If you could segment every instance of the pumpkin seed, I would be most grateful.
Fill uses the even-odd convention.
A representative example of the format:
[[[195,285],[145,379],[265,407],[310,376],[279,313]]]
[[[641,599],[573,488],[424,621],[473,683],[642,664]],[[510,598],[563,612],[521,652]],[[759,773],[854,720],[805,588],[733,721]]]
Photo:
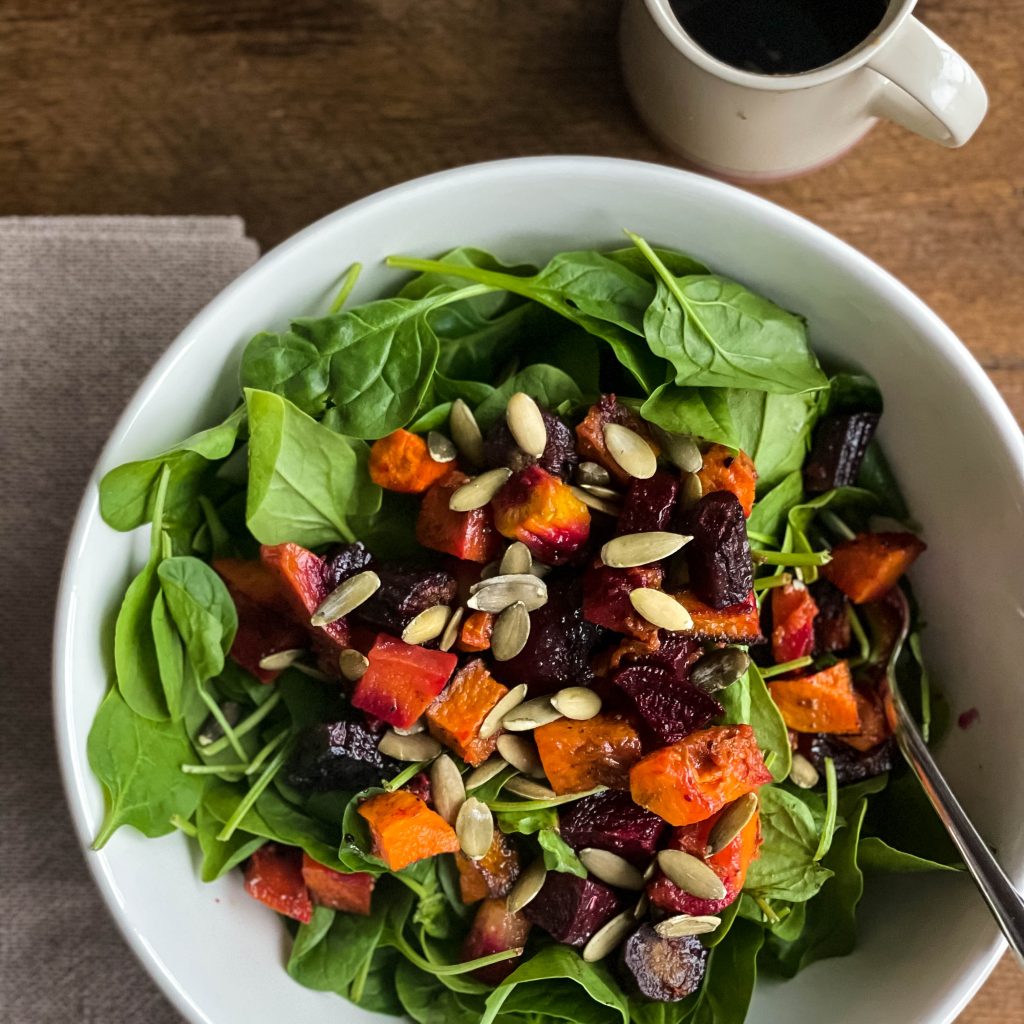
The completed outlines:
[[[609,487],[601,485],[589,485],[583,484],[580,488],[593,496],[613,502],[621,500],[623,496],[621,492]]]
[[[581,956],[584,961],[590,963],[602,960],[612,953],[626,938],[635,927],[635,920],[632,910],[627,910],[615,916],[593,934],[582,950]]]
[[[623,471],[632,477],[640,479],[647,479],[653,476],[657,469],[657,458],[654,451],[645,439],[629,428],[617,423],[606,423],[603,428],[604,441],[611,456]]]
[[[547,431],[541,411],[534,399],[522,392],[517,392],[509,399],[506,410],[506,421],[510,431],[517,444],[524,452],[537,458],[543,455],[547,442]]]
[[[651,880],[654,876],[658,868],[657,860],[655,859],[650,862],[643,873],[643,879],[645,883]]]
[[[362,604],[379,589],[381,582],[379,576],[371,570],[366,570],[344,581],[330,593],[312,614],[310,621],[312,626],[324,626],[336,621],[349,613]]]
[[[522,732],[529,731],[559,719],[563,715],[553,707],[550,697],[544,696],[521,703],[504,717],[501,724],[503,729],[510,732]]]
[[[502,557],[498,571],[498,575],[522,575],[531,573],[533,561],[530,550],[522,542],[516,541],[508,546]]]
[[[622,857],[607,850],[592,848],[587,848],[579,850],[579,859],[591,874],[601,881],[614,887],[638,891],[643,889],[644,884],[641,872]]]
[[[698,473],[703,466],[703,457],[697,444],[692,437],[687,436],[663,430],[658,430],[658,438],[662,441],[665,454],[674,465],[685,473]]]
[[[447,624],[439,640],[438,646],[441,651],[445,652],[450,651],[458,638],[460,626],[465,613],[465,609],[461,607],[455,610],[448,620]]]
[[[442,754],[432,762],[430,772],[431,794],[435,810],[450,826],[454,823],[466,798],[466,791],[461,774],[452,759],[446,754]]]
[[[500,729],[503,716],[523,702],[527,692],[527,684],[519,684],[510,690],[499,700],[485,717],[478,731],[480,739],[487,739],[494,735]]]
[[[557,796],[551,788],[528,778],[516,777],[511,779],[506,783],[504,788],[516,795],[532,800],[548,800],[553,799]]]
[[[545,883],[547,876],[547,871],[542,858],[538,858],[526,868],[517,880],[509,892],[506,903],[509,912],[515,913],[521,910],[526,906],[539,894]]]
[[[684,476],[681,489],[681,506],[684,511],[692,508],[699,502],[703,495],[703,486],[699,478],[696,474],[691,473]]]
[[[301,661],[296,661],[291,667],[304,675],[322,682],[334,682],[336,679],[314,666]]]
[[[681,914],[663,920],[654,926],[656,932],[660,937],[670,938],[691,936],[709,933],[714,931],[721,925],[721,918],[711,915],[695,915]]]
[[[660,590],[648,588],[637,588],[630,592],[630,601],[633,608],[646,620],[656,626],[671,631],[685,631],[691,629],[693,624],[691,616],[676,599]]]
[[[402,633],[401,638],[405,643],[412,645],[419,645],[436,638],[442,634],[451,614],[451,608],[446,605],[435,605],[424,610],[414,617],[405,628]]]
[[[681,850],[661,850],[657,856],[658,865],[668,879],[680,888],[696,898],[718,900],[726,897],[726,889],[720,878],[704,861]]]
[[[530,635],[531,619],[524,603],[517,601],[500,613],[494,621],[491,638],[491,652],[496,661],[508,661],[515,657],[523,650]]]
[[[575,479],[578,484],[583,485],[606,486],[610,483],[610,475],[607,469],[597,463],[590,461],[584,461],[579,464],[575,473]]]
[[[746,673],[750,664],[750,659],[747,653],[735,647],[727,647],[714,650],[701,657],[692,668],[690,679],[693,684],[707,693],[714,693],[731,685]]]
[[[425,719],[422,716],[417,719],[408,727],[400,727],[396,726],[392,727],[393,731],[400,736],[410,736],[419,734],[425,732],[427,727]]]
[[[539,755],[534,744],[525,737],[509,733],[499,735],[497,742],[497,750],[500,756],[519,771],[527,775],[541,778],[545,777]]]
[[[449,417],[449,427],[454,443],[467,462],[474,466],[484,465],[483,437],[482,433],[474,415],[463,399],[456,399],[452,405]]]
[[[603,545],[600,552],[601,560],[607,565],[614,568],[627,568],[641,566],[660,561],[674,554],[693,539],[691,536],[665,531],[648,531],[617,536]]]
[[[339,668],[342,675],[346,680],[353,682],[358,681],[365,673],[369,665],[368,658],[356,649],[346,648],[339,653]]]
[[[795,751],[792,756],[791,768],[788,779],[801,789],[810,789],[817,785],[820,777],[816,767],[803,755]]]
[[[495,756],[484,762],[468,774],[464,780],[465,790],[471,790],[479,787],[492,779],[508,766],[508,762],[501,757]]]
[[[648,895],[644,891],[633,910],[633,915],[635,920],[641,920],[646,914],[649,908],[650,902]]]
[[[522,602],[528,611],[533,611],[543,606],[547,601],[547,588],[543,581],[531,574],[519,574],[506,576],[496,576],[479,582],[471,587],[471,595],[467,602],[467,606],[475,610],[498,613],[517,602]]]
[[[572,485],[570,489],[574,496],[580,501],[588,507],[592,509],[617,518],[621,511],[621,506],[617,504],[598,497],[580,487]]]
[[[513,472],[505,466],[483,472],[455,490],[449,498],[449,509],[458,512],[469,512],[486,506],[502,488]]]
[[[578,721],[585,721],[591,719],[600,712],[602,704],[600,697],[592,690],[586,687],[577,686],[565,688],[559,691],[550,698],[551,705],[562,715],[567,718]]]
[[[429,454],[432,460],[438,463],[447,463],[456,459],[457,451],[456,447],[450,439],[436,431],[429,431],[427,437],[427,445]]]
[[[290,667],[307,652],[302,649],[287,649],[270,654],[262,658],[259,662],[259,669],[267,671],[282,671]]]
[[[480,572],[480,581],[491,579],[498,575],[499,571],[499,562],[495,560],[484,565]]]
[[[718,818],[708,837],[708,855],[716,854],[724,849],[742,832],[758,809],[758,799],[756,794],[751,792],[733,802]]]
[[[458,811],[454,827],[463,853],[471,859],[478,860],[485,856],[492,844],[494,833],[494,821],[492,813],[486,804],[474,797],[467,797]]]
[[[409,735],[401,735],[394,730],[388,730],[381,739],[378,745],[378,749],[381,753],[400,761],[413,762],[430,760],[438,755],[442,748],[440,743],[426,732]]]

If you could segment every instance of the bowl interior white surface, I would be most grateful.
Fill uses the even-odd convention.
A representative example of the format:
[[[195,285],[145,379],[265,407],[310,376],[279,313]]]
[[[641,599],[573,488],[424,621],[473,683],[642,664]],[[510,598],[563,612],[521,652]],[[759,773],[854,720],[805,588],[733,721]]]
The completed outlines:
[[[359,259],[366,269],[354,298],[357,302],[393,289],[400,277],[380,264],[389,253],[433,255],[462,243],[490,248],[506,259],[539,261],[564,248],[617,245],[626,227],[655,242],[679,247],[808,318],[814,347],[823,355],[862,366],[879,380],[887,405],[879,434],[930,547],[912,576],[928,622],[925,646],[932,672],[956,711],[976,705],[981,717],[970,731],[952,730],[939,759],[964,804],[1019,885],[1024,877],[1024,752],[1019,672],[1024,659],[1024,544],[1024,447],[1014,421],[980,368],[935,315],[878,267],[822,230],[769,203],[709,179],[654,165],[594,158],[541,158],[475,166],[424,178],[369,198],[329,216],[270,253],[208,306],[175,342],[133,398],[102,456],[73,530],[59,603],[55,643],[55,693],[58,745],[76,828],[85,847],[102,817],[102,793],[88,770],[85,748],[89,725],[108,682],[109,618],[138,562],[138,539],[113,533],[99,518],[94,484],[100,473],[123,461],[152,454],[223,414],[232,405],[239,349],[258,330],[284,326],[289,317],[322,310],[343,268]],[[282,968],[286,938],[277,918],[245,895],[237,875],[203,886],[185,838],[177,834],[153,842],[123,828],[102,852],[86,854],[104,896],[137,954],[187,1018],[212,1024],[384,1020],[293,983]],[[861,943],[854,956],[818,963],[791,982],[760,984],[749,1018],[763,1024],[946,1022],[952,1020],[990,970],[1002,948],[993,925],[968,880],[958,877],[870,877],[861,916]]]

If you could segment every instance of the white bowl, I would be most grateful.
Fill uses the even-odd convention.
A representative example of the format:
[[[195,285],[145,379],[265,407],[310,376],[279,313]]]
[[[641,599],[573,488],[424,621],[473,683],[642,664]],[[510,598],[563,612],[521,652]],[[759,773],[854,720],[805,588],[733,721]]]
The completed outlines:
[[[935,676],[957,710],[977,705],[981,717],[969,732],[953,729],[939,761],[968,809],[1019,885],[1024,878],[1024,716],[1019,678],[1024,656],[1024,532],[1024,444],[1013,419],[989,380],[955,336],[921,301],[864,256],[795,215],[737,189],[678,170],[627,161],[571,157],[504,161],[440,173],[382,192],[320,220],[263,258],[196,317],[153,369],[129,404],[103,453],[74,525],[59,598],[55,638],[56,729],[64,778],[79,839],[86,848],[101,819],[103,798],[86,762],[86,733],[108,681],[109,618],[139,557],[139,538],[115,534],[99,518],[95,484],[105,469],[160,450],[227,411],[235,391],[235,373],[242,344],[260,329],[283,327],[290,316],[322,310],[342,269],[357,259],[366,266],[356,301],[392,290],[398,277],[379,262],[391,253],[432,255],[461,243],[490,248],[506,259],[540,261],[556,250],[622,243],[622,228],[688,251],[809,319],[813,343],[821,354],[857,363],[877,377],[887,402],[880,435],[930,546],[913,577],[929,624],[924,645]],[[85,853],[98,885],[129,943],[177,1008],[192,1021],[213,1024],[384,1020],[294,983],[283,971],[284,931],[276,917],[245,895],[237,875],[203,886],[185,840],[179,833],[154,842],[124,828],[101,853]],[[853,956],[817,963],[792,982],[759,984],[750,1018],[762,1024],[949,1022],[956,1016],[989,973],[1004,946],[968,879],[958,877],[871,876],[861,914],[861,943]]]

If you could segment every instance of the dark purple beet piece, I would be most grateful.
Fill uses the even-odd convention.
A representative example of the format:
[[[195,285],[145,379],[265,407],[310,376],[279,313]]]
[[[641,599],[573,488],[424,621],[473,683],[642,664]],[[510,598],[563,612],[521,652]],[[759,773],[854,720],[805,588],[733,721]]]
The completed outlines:
[[[797,748],[815,767],[824,778],[825,758],[832,758],[836,771],[838,785],[845,785],[879,775],[893,769],[898,759],[898,749],[894,739],[889,738],[870,750],[863,752],[855,749],[834,736],[826,734],[800,734]]]
[[[592,879],[585,879],[566,873],[553,871],[549,872],[540,893],[522,910],[527,919],[550,934],[556,941],[581,948],[594,933],[621,909],[621,899],[611,887]]]
[[[691,732],[701,728],[724,712],[722,705],[714,698],[686,680],[679,680],[669,669],[655,665],[640,664],[622,669],[613,676],[613,683],[631,697],[639,713],[654,734],[663,745],[676,743]]]
[[[686,516],[684,532],[692,534],[693,540],[684,548],[690,571],[690,585],[698,598],[715,609],[721,609],[744,601],[752,590],[753,576],[751,556],[742,506],[735,495],[728,491],[714,491],[704,496]]]
[[[597,848],[615,853],[641,868],[646,866],[656,851],[658,842],[666,827],[666,822],[657,815],[636,804],[627,792],[610,790],[566,804],[559,812],[559,832],[564,841],[576,850],[587,848]]]
[[[370,553],[360,541],[333,548],[325,555],[324,580],[328,591],[331,591],[347,579],[371,567],[373,559]]]
[[[704,651],[702,645],[694,638],[663,631],[660,636],[661,642],[658,650],[643,658],[642,661],[658,664],[669,670],[678,680],[688,679],[691,668]]]
[[[361,723],[352,720],[306,725],[299,733],[296,748],[285,769],[285,780],[296,789],[322,791],[342,789],[356,791],[379,784],[402,770],[402,764],[380,753],[377,747],[378,739]]]
[[[623,508],[618,520],[618,532],[622,534],[670,530],[681,482],[677,476],[664,471],[659,471],[647,479],[634,478],[631,482],[623,503]]]
[[[695,992],[700,986],[705,970],[709,952],[696,936],[666,938],[659,935],[651,924],[643,924],[626,940],[621,953],[621,966],[632,984],[644,997],[661,1002],[676,1002]]]
[[[381,587],[352,614],[352,618],[367,626],[399,636],[413,618],[426,609],[439,604],[447,605],[452,603],[457,595],[458,585],[454,576],[445,570],[414,566],[391,566],[378,564],[375,569],[381,581]]]
[[[822,417],[814,431],[812,448],[804,469],[804,489],[810,494],[822,493],[834,488],[851,485],[855,482],[868,446],[873,437],[880,418],[878,412],[863,411],[850,413],[833,414]]]
[[[811,585],[809,589],[818,607],[818,613],[814,621],[814,655],[847,650],[851,642],[851,626],[847,611],[848,601],[845,595],[829,581],[822,578]]]
[[[503,416],[487,432],[484,442],[484,460],[489,467],[507,466],[516,472],[536,463],[550,473],[565,479],[570,478],[578,462],[573,432],[556,416],[542,407],[541,411],[547,433],[547,442],[543,453],[539,460],[523,452],[514,440]]]

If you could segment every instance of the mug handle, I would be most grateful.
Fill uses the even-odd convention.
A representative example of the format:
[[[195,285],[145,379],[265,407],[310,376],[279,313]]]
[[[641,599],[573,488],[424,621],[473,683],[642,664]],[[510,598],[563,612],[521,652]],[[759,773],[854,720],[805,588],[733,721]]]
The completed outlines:
[[[914,17],[909,17],[890,40],[865,65],[885,79],[885,84],[873,104],[873,112],[946,147],[959,147],[967,142],[983,120],[989,104],[985,88],[970,65],[955,51]]]

